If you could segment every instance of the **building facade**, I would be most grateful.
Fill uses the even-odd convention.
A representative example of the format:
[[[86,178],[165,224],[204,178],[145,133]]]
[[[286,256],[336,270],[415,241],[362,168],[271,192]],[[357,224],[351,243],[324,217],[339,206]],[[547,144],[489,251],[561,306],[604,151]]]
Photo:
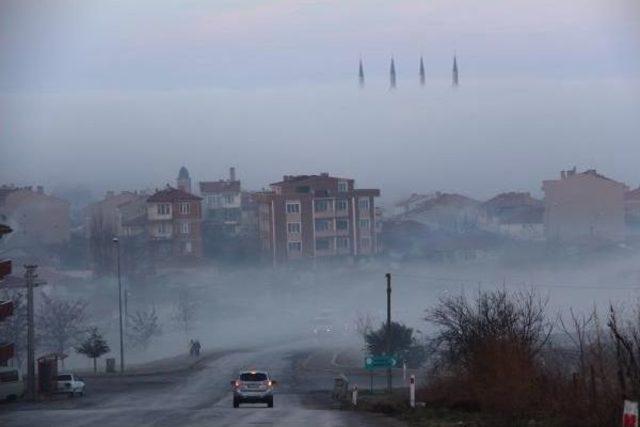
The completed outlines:
[[[270,185],[271,190],[257,194],[259,231],[262,250],[275,263],[296,259],[344,256],[374,255],[378,252],[375,200],[380,194],[379,189],[354,189],[354,179],[336,178],[324,173],[319,175],[285,176],[282,181]]]
[[[61,245],[67,243],[70,238],[70,204],[66,201],[45,193],[43,186],[31,187],[24,187],[2,186],[0,190],[0,220],[12,228],[13,232],[7,242],[7,248],[24,248]]]
[[[0,336],[0,366],[5,366],[10,359],[14,357],[14,344],[10,342],[5,342]],[[6,301],[0,300],[0,323],[9,317],[13,315],[14,307],[14,303],[10,300]],[[0,259],[0,289],[2,286],[3,278],[11,274],[12,264],[10,260],[6,260]],[[12,229],[4,224],[0,224],[0,240],[2,240],[2,236],[11,233]]]
[[[147,231],[153,254],[156,260],[196,259],[202,257],[202,221],[201,198],[181,190],[172,187],[168,187],[148,197],[146,202],[147,222]]]
[[[235,178],[235,168],[231,167],[229,173],[229,178],[225,180],[211,181],[204,181],[199,183],[200,194],[203,199],[203,217],[208,226],[215,227],[223,231],[231,234],[235,234],[239,232],[242,221],[242,201],[241,182]]]
[[[625,184],[615,181],[600,174],[595,170],[589,170],[579,173],[574,169],[567,171],[562,171],[559,179],[543,181],[544,201],[545,210],[544,215],[544,231],[546,239],[556,241],[565,242],[586,241],[590,240],[619,242],[625,239],[625,203],[624,198],[627,188]]]

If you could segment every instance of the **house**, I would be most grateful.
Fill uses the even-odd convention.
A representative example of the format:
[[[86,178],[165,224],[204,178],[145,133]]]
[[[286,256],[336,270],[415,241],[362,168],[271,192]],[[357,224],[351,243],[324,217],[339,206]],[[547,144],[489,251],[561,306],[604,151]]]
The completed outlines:
[[[34,188],[30,186],[26,187],[2,186],[0,190],[0,221],[11,227],[13,232],[6,242],[6,247],[25,249],[59,246],[67,243],[70,238],[70,206],[69,202],[47,194],[42,186]]]
[[[158,260],[172,261],[176,260],[197,259],[202,256],[202,224],[201,198],[182,190],[168,186],[164,189],[157,191],[146,199],[147,224],[147,231],[154,258]]]
[[[477,227],[481,217],[480,213],[480,202],[460,194],[436,192],[434,197],[427,198],[418,203],[414,204],[412,209],[402,214],[395,217],[395,219],[411,220],[425,225],[434,230],[439,229],[457,232],[464,232],[470,229]]]
[[[489,231],[496,232],[505,236],[519,240],[542,240],[544,236],[543,218],[544,214],[544,203],[540,200],[534,198],[527,192],[505,192],[497,195],[481,205],[481,209],[485,215],[483,227]]]
[[[412,193],[411,196],[405,199],[401,200],[394,204],[395,214],[398,215],[405,214],[413,210],[423,203],[436,197],[437,193],[422,194],[416,193]]]
[[[378,246],[375,219],[375,198],[380,195],[379,189],[356,189],[354,179],[333,177],[326,173],[315,175],[284,176],[283,180],[270,185],[270,190],[257,194],[260,238],[263,251],[275,264],[296,259],[312,259],[326,257],[372,255],[377,253]]]
[[[625,194],[628,189],[626,185],[605,176],[592,169],[578,173],[574,167],[572,170],[562,171],[559,179],[543,181],[542,188],[544,192],[544,231],[546,239],[561,242],[600,241],[618,242],[625,240]]]
[[[636,189],[625,192],[624,198],[625,222],[627,233],[627,237],[633,240],[637,240],[640,239],[640,187],[636,188]]]
[[[121,207],[130,204],[141,204],[144,208],[147,195],[143,192],[133,191],[123,191],[119,193],[112,191],[108,191],[103,199],[97,202],[92,203],[85,208],[87,237],[91,238],[95,233],[104,233],[112,237],[119,236],[124,234],[122,220],[123,219]]]

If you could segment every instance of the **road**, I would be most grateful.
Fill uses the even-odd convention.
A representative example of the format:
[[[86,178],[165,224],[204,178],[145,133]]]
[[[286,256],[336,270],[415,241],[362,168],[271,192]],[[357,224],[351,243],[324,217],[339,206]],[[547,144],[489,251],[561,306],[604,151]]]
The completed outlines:
[[[257,350],[226,354],[204,361],[197,370],[157,375],[134,376],[119,378],[87,378],[88,389],[86,397],[70,399],[62,396],[52,401],[34,403],[20,402],[0,405],[0,425],[8,427],[63,427],[192,426],[243,426],[247,425],[282,426],[402,426],[397,420],[377,415],[332,409],[326,393],[316,391],[331,388],[333,373],[322,369],[307,370],[302,362],[320,348],[296,343]],[[229,382],[239,370],[253,367],[268,370],[279,383],[273,409],[261,405],[244,405],[235,410],[232,406]]]

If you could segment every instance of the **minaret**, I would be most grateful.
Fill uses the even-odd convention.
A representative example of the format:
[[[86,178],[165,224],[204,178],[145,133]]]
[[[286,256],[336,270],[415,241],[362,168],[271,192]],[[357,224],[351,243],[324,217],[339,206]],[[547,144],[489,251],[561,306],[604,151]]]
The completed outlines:
[[[191,193],[191,179],[188,171],[185,166],[182,166],[179,171],[179,173],[176,181],[177,185],[177,188],[188,193]]]
[[[359,64],[359,73],[358,71],[359,83],[360,87],[363,88],[365,84],[365,79],[362,60],[360,57]]]
[[[423,57],[421,55],[420,60],[419,74],[420,76],[420,83],[423,87],[424,86],[426,79],[426,75],[423,61]]]
[[[392,90],[396,88],[396,74],[393,56],[391,59],[390,72],[390,89],[392,89]]]
[[[458,71],[457,58],[455,54],[454,55],[453,61],[452,78],[452,86],[456,88],[459,84],[459,75]]]

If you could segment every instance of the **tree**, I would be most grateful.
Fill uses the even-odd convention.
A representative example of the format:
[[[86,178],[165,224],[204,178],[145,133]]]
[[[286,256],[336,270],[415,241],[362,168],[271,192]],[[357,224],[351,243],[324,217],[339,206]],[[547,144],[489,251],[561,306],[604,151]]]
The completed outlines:
[[[391,325],[390,354],[395,356],[399,361],[406,362],[409,367],[419,367],[424,362],[426,353],[423,346],[416,341],[413,329],[397,322],[392,321]],[[366,334],[366,342],[367,348],[370,354],[377,356],[386,354],[387,346],[387,328],[385,321],[378,330],[373,330]]]
[[[81,335],[86,331],[84,324],[86,320],[86,302],[79,300],[72,301],[54,298],[43,293],[38,314],[38,324],[39,337],[44,346],[56,352],[61,354],[76,342]]]
[[[94,373],[97,372],[97,359],[103,355],[109,353],[110,349],[106,342],[96,327],[90,329],[88,336],[76,348],[77,353],[85,355],[93,359]]]
[[[364,342],[364,349],[368,348],[367,347],[367,335],[372,331],[374,322],[374,317],[369,313],[363,313],[359,311],[356,313],[356,317],[354,321],[355,331],[356,329],[357,334],[361,336]]]
[[[135,347],[139,347],[143,349],[147,348],[152,338],[161,334],[161,328],[158,322],[158,318],[154,307],[149,311],[137,311],[127,319],[128,324],[127,331],[128,342],[132,344]]]
[[[174,304],[174,309],[172,317],[173,319],[185,333],[186,336],[192,329],[197,316],[198,304],[192,293],[188,289],[183,287],[179,291],[177,299]]]

